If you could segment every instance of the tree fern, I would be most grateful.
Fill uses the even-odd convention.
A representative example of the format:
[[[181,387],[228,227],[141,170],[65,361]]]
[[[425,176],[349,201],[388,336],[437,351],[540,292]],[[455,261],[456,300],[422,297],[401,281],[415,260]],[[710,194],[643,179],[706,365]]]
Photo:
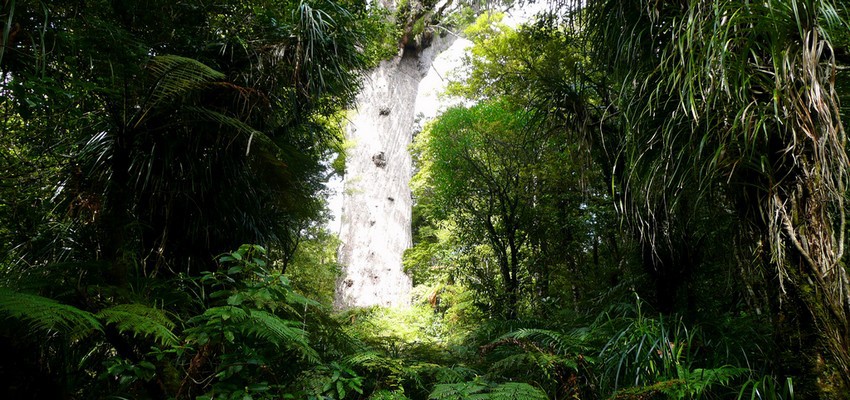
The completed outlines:
[[[62,304],[54,300],[40,296],[16,292],[5,288],[0,288],[0,314],[28,323],[31,329],[39,331],[47,331],[56,330],[75,335],[83,335],[96,330],[102,330],[102,326],[93,314],[69,305]]]
[[[96,316],[105,322],[103,324],[114,324],[120,333],[131,332],[134,337],[139,336],[151,337],[158,342],[165,345],[172,345],[177,344],[178,338],[172,331],[176,325],[165,315],[164,311],[141,304],[136,303],[132,304],[121,304],[100,311]]]
[[[441,367],[435,364],[424,362],[412,362],[400,358],[396,358],[374,351],[365,350],[354,354],[344,359],[344,364],[362,371],[366,371],[369,375],[382,377],[380,383],[385,387],[397,388],[402,386],[405,382],[413,384],[420,387],[424,387],[423,381],[430,372],[439,370]]]

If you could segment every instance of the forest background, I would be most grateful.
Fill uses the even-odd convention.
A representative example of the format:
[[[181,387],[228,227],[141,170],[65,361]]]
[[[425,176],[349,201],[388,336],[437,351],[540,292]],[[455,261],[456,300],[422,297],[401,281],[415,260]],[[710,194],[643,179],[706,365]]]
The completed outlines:
[[[0,372],[3,398],[453,399],[850,398],[850,283],[845,255],[848,164],[845,129],[850,90],[850,20],[845,0],[586,1],[554,3],[530,24],[510,29],[487,2],[403,1],[390,10],[350,0],[91,0],[2,0],[0,11],[0,308]],[[455,80],[448,91],[474,105],[451,108],[419,132],[411,149],[415,159],[414,247],[405,254],[405,267],[416,285],[411,308],[334,311],[330,306],[339,269],[335,262],[336,239],[322,228],[327,217],[322,193],[330,158],[337,174],[344,170],[343,126],[365,71],[402,52],[418,52],[429,35],[459,34],[473,41],[466,75]]]

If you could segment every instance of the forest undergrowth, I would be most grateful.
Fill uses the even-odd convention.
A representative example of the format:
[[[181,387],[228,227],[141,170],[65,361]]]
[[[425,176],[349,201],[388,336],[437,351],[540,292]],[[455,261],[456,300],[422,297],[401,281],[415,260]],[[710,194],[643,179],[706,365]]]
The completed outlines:
[[[386,371],[377,375],[397,380],[376,398],[421,399],[643,399],[658,398],[683,399],[785,399],[794,398],[793,379],[780,380],[755,366],[771,357],[762,351],[764,333],[747,327],[755,326],[752,318],[741,316],[709,326],[688,326],[682,318],[674,315],[666,316],[647,310],[647,304],[635,295],[632,302],[615,306],[590,319],[534,318],[510,321],[484,318],[480,315],[467,315],[459,319],[452,308],[464,306],[443,300],[445,308],[434,307],[427,294],[409,308],[374,308],[350,310],[337,316],[348,322],[344,329],[376,350],[361,367],[370,380],[383,367]],[[434,293],[432,287],[418,287],[416,291]]]

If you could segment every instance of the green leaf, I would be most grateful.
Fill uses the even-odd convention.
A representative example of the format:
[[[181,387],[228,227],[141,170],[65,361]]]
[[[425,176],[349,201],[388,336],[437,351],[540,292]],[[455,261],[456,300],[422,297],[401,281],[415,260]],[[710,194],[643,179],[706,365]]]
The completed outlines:
[[[107,308],[98,313],[97,317],[103,320],[105,324],[115,324],[120,333],[129,332],[136,336],[144,336],[151,337],[158,342],[165,345],[175,345],[178,341],[177,337],[171,330],[176,326],[161,310],[137,303],[131,304],[122,304]]]
[[[0,288],[0,315],[4,315],[9,318],[20,320],[29,324],[31,328],[40,331],[57,330],[74,335],[84,335],[92,331],[101,331],[102,327],[95,315],[72,306],[62,304],[54,300],[40,296],[16,292],[5,288]]]

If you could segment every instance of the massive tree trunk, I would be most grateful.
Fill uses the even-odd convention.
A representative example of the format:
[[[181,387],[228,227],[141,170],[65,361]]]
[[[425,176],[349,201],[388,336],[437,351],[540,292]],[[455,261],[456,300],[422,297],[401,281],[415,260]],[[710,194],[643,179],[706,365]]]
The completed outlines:
[[[411,43],[393,59],[381,63],[365,80],[363,90],[357,99],[356,114],[351,117],[347,129],[347,138],[353,146],[347,153],[340,240],[339,261],[343,269],[343,276],[338,280],[334,304],[336,308],[379,305],[384,306],[403,306],[408,304],[412,280],[403,272],[402,259],[404,251],[412,245],[411,223],[412,199],[409,184],[412,173],[412,161],[408,149],[414,135],[417,123],[424,105],[418,103],[430,94],[426,92],[436,70],[434,63],[446,50],[457,52],[455,37],[434,35],[432,42],[415,46]],[[437,110],[424,110],[435,114]]]

